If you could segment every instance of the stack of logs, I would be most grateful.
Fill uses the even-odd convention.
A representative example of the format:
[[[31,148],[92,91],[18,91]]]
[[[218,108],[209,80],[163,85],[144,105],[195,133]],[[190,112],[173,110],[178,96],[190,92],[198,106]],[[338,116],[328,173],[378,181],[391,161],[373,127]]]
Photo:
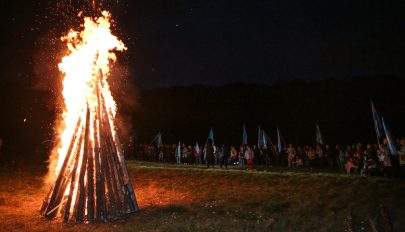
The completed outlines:
[[[97,104],[93,104],[92,108],[89,103],[85,108],[86,113],[79,117],[65,157],[59,171],[55,182],[44,201],[41,210],[41,215],[47,219],[52,219],[58,216],[65,222],[104,222],[117,219],[129,213],[135,212],[139,210],[133,188],[128,174],[124,157],[116,129],[111,124],[113,123],[110,119],[106,105],[102,92],[98,90],[103,87],[100,80],[94,90],[97,97]]]

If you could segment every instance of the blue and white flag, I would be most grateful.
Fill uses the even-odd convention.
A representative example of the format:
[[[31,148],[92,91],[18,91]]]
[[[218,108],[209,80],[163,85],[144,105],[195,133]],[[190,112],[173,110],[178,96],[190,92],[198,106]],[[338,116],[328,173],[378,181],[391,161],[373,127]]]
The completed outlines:
[[[371,101],[371,107],[373,119],[376,133],[378,139],[380,139],[383,135],[383,128],[380,117],[376,109],[372,100]]]
[[[283,145],[280,131],[278,127],[277,128],[277,148],[279,153],[281,153],[283,149]]]
[[[207,143],[209,138],[212,142],[212,145],[214,145],[214,135],[213,128],[211,128],[208,136],[207,141]]]
[[[316,123],[316,127],[315,131],[316,135],[316,143],[319,144],[323,145],[324,143],[323,139],[318,123]]]
[[[262,147],[267,146],[267,142],[269,138],[268,137],[267,133],[263,130],[262,131],[262,137],[261,135],[262,142],[262,146],[264,146]]]
[[[242,141],[242,145],[247,145],[248,144],[247,141],[247,134],[245,124],[243,124],[243,130]]]
[[[388,147],[390,151],[391,155],[398,155],[398,152],[396,146],[396,142],[394,137],[388,127],[384,120],[383,116],[381,119],[383,127],[386,137],[388,143]]]
[[[179,140],[177,150],[177,163],[180,164],[181,162],[181,144]]]

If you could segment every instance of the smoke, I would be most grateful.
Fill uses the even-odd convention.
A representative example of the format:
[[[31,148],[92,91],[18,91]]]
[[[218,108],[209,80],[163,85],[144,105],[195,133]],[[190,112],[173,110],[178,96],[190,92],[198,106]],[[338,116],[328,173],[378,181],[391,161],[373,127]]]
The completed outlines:
[[[138,99],[138,90],[130,78],[131,77],[130,70],[128,64],[122,64],[126,62],[120,62],[120,57],[118,57],[118,61],[114,65],[111,71],[111,75],[108,79],[111,89],[114,98],[118,106],[118,110],[115,123],[119,130],[122,143],[123,142],[127,142],[129,137],[133,132],[133,114],[132,116],[133,109],[137,107]]]

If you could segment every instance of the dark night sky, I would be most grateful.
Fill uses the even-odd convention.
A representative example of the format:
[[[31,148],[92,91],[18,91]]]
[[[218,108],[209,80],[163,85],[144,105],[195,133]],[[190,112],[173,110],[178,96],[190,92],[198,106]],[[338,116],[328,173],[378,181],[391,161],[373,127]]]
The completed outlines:
[[[281,1],[203,0],[131,0],[108,3],[117,21],[116,30],[129,48],[123,62],[129,69],[136,86],[143,88],[178,85],[205,84],[222,84],[238,82],[270,83],[279,79],[303,79],[308,80],[330,78],[342,79],[366,76],[405,76],[405,26],[405,9],[400,2],[382,1],[344,1],[340,0],[320,1],[285,0]],[[68,28],[60,22],[65,20],[67,10],[63,8],[70,1],[59,1],[60,5],[57,9],[55,1],[1,1],[1,68],[4,73],[0,76],[3,81],[32,81],[37,55],[48,44],[40,41],[52,35],[57,39]]]

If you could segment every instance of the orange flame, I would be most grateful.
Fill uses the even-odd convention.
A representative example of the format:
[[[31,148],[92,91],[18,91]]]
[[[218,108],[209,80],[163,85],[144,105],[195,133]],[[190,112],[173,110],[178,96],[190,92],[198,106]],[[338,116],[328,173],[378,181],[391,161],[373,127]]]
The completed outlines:
[[[84,18],[83,30],[79,32],[71,30],[66,36],[62,37],[62,41],[66,42],[69,53],[64,57],[59,65],[60,71],[64,74],[63,85],[63,94],[65,106],[63,114],[64,129],[61,135],[61,146],[58,150],[58,163],[56,167],[56,174],[58,173],[67,153],[70,140],[74,135],[75,125],[79,117],[85,118],[87,105],[91,112],[96,112],[97,100],[96,87],[102,92],[109,114],[110,125],[114,126],[114,121],[116,110],[116,104],[111,94],[107,80],[109,76],[110,63],[117,61],[113,50],[121,51],[126,49],[125,44],[110,32],[110,13],[106,11],[102,11],[102,16],[94,20],[88,16]]]

